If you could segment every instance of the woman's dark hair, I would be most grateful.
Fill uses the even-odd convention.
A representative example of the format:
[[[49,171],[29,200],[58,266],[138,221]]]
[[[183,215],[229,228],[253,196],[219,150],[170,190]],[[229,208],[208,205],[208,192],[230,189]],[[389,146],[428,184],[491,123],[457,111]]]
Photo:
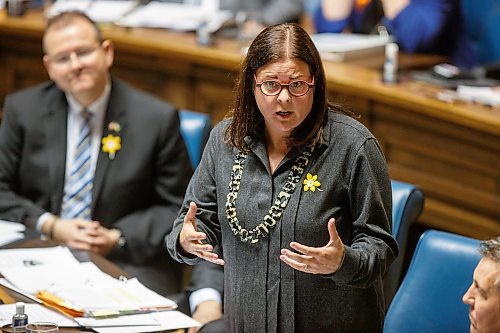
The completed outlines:
[[[228,114],[227,118],[232,118],[225,134],[225,139],[227,143],[243,151],[248,151],[244,140],[246,136],[263,137],[264,119],[257,106],[254,94],[254,75],[259,68],[271,61],[289,58],[299,59],[307,64],[315,83],[312,109],[304,121],[292,131],[288,140],[288,146],[295,146],[314,141],[320,141],[323,133],[323,126],[327,121],[328,107],[326,95],[326,81],[323,67],[319,53],[307,32],[297,24],[285,23],[270,26],[264,29],[254,40],[249,47],[247,55],[243,61],[235,89],[236,96],[233,108]]]

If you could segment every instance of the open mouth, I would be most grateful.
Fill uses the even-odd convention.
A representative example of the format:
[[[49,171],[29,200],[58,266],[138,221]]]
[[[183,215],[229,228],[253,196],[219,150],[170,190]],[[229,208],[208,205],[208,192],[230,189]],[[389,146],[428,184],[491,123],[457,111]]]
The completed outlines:
[[[280,111],[276,113],[277,115],[282,116],[287,116],[291,115],[291,112],[287,111]]]

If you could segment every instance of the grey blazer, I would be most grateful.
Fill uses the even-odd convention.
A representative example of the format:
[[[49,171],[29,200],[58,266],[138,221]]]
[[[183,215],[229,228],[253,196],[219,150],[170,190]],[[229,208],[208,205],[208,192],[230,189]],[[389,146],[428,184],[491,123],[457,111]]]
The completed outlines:
[[[236,150],[224,143],[224,132],[228,122],[223,122],[214,128],[200,163],[189,185],[180,215],[167,239],[168,250],[176,260],[192,264],[198,262],[200,258],[188,256],[181,250],[177,241],[190,200],[198,205],[196,220],[199,229],[207,234],[207,240],[225,261],[224,272],[224,306],[226,323],[230,332],[335,332],[339,333],[382,332],[385,308],[382,279],[388,267],[398,254],[397,244],[391,233],[391,188],[385,159],[375,138],[363,125],[348,116],[330,112],[329,120],[324,129],[324,142],[317,146],[280,220],[267,236],[255,244],[241,242],[240,238],[233,234],[226,216],[226,203]],[[242,227],[251,230],[263,221],[277,195],[282,189],[301,147],[292,149],[272,175],[269,170],[269,163],[264,142],[257,138],[247,138],[251,153],[246,157],[236,202],[236,212]],[[290,242],[296,241],[306,245],[318,247],[326,245],[330,241],[326,223],[333,217],[336,221],[336,227],[345,248],[345,259],[335,274],[325,275],[309,274],[294,270],[279,260],[281,248],[290,248]],[[316,191],[304,190],[303,181],[309,172],[321,183]]]

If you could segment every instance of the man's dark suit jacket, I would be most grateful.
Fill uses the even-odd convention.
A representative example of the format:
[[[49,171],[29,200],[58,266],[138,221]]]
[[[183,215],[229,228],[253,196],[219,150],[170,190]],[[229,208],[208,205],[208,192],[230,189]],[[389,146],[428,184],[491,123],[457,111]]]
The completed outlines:
[[[188,155],[179,131],[179,117],[173,106],[132,88],[119,80],[113,79],[107,111],[104,120],[103,137],[111,134],[120,136],[122,146],[113,160],[100,149],[95,173],[93,193],[92,218],[108,228],[119,228],[127,240],[125,248],[110,253],[109,258],[129,273],[138,277],[147,286],[163,294],[180,292],[182,268],[171,259],[164,248],[164,237],[171,229],[181,204],[192,170]],[[0,132],[0,218],[24,223],[32,228],[41,214],[48,212],[60,214],[65,175],[67,131],[67,102],[64,93],[51,81],[32,88],[15,93],[7,97]],[[111,122],[121,125],[118,133],[107,128]]]

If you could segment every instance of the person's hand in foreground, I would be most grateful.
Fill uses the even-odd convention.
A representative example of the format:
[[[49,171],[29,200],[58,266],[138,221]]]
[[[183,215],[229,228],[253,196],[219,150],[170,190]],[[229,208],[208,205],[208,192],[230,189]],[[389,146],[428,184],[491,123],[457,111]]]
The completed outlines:
[[[197,231],[196,220],[196,215],[197,207],[195,203],[191,201],[189,209],[184,219],[183,226],[179,236],[180,245],[183,251],[197,256],[203,259],[220,265],[224,265],[224,260],[219,258],[217,254],[213,252],[213,246],[210,244],[205,244],[203,241],[207,238],[205,233]]]

